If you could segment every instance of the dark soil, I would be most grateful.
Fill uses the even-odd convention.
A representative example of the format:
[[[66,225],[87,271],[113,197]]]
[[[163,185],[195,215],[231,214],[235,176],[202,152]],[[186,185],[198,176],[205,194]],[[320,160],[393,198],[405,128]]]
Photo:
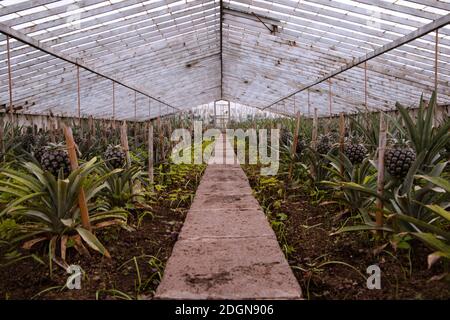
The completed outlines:
[[[450,281],[443,279],[435,279],[449,272],[449,267],[442,262],[436,263],[431,269],[427,269],[427,256],[432,252],[419,242],[410,242],[411,250],[405,249],[394,249],[387,240],[375,241],[373,235],[367,232],[349,232],[331,236],[329,234],[339,229],[348,217],[348,224],[353,224],[350,215],[338,215],[339,209],[332,205],[324,206],[312,204],[312,199],[298,190],[291,190],[285,193],[289,195],[283,200],[279,212],[286,213],[284,240],[277,234],[282,248],[284,243],[291,247],[294,251],[287,254],[288,261],[302,289],[305,299],[415,299],[450,299]],[[368,289],[365,277],[370,276],[366,272],[367,267],[376,264],[381,268],[381,289]],[[250,175],[249,179],[253,188],[257,180]],[[380,248],[383,244],[388,244],[379,252],[374,252],[376,248]],[[348,266],[341,264],[341,262],[353,266],[356,270]],[[359,220],[354,222],[359,225]]]
[[[367,232],[351,232],[330,236],[330,232],[337,230],[342,223],[342,219],[332,220],[336,215],[335,210],[329,211],[325,208],[311,205],[307,198],[286,201],[282,207],[289,217],[287,221],[287,240],[296,251],[289,256],[289,265],[302,267],[309,271],[293,270],[305,294],[305,298],[318,299],[450,299],[450,282],[445,280],[431,280],[436,276],[442,275],[444,271],[443,263],[436,264],[431,270],[427,270],[427,255],[432,252],[419,242],[411,242],[411,251],[402,248],[396,251],[388,244],[381,253],[375,254],[374,249],[385,244],[387,240],[376,243]],[[325,261],[337,261],[344,262],[356,268],[365,276],[370,276],[366,272],[367,267],[376,264],[381,268],[381,289],[367,289],[366,282],[358,272],[347,266],[333,263],[320,267],[321,271],[314,271],[314,267]]]
[[[104,258],[98,254],[93,253],[90,259],[79,255],[74,251],[70,251],[67,259],[72,264],[80,265],[86,274],[82,281],[80,290],[60,289],[64,285],[69,275],[60,267],[54,267],[52,276],[50,276],[49,266],[40,264],[32,259],[23,260],[12,265],[1,269],[0,278],[0,294],[2,299],[30,299],[43,290],[54,288],[35,297],[39,299],[96,299],[96,293],[99,292],[99,298],[103,299],[118,298],[120,293],[98,291],[114,289],[127,294],[134,299],[138,298],[143,299],[152,298],[160,279],[165,264],[170,255],[185,217],[186,209],[174,211],[167,207],[157,207],[153,218],[148,217],[144,218],[139,229],[131,232],[120,228],[110,229],[98,235],[105,246],[111,253],[112,259]],[[160,260],[160,266],[148,263],[153,255]],[[134,257],[136,257],[141,280],[141,289],[138,288],[139,282]]]
[[[0,299],[78,299],[82,300],[95,299],[151,299],[162,277],[165,265],[172,251],[192,200],[188,201],[169,201],[169,192],[186,195],[194,193],[200,179],[196,170],[191,170],[190,184],[183,183],[185,188],[189,184],[189,190],[180,191],[176,183],[157,198],[156,204],[151,205],[151,215],[144,216],[139,224],[136,212],[131,214],[129,224],[136,227],[136,231],[129,231],[117,226],[97,232],[97,236],[113,257],[109,259],[91,251],[91,257],[82,256],[74,249],[68,249],[66,259],[69,264],[80,265],[84,273],[80,290],[69,290],[65,286],[69,274],[62,268],[53,263],[52,274],[50,272],[48,257],[45,253],[49,246],[34,248],[32,252],[21,249],[17,249],[25,256],[34,253],[44,261],[45,265],[38,262],[32,258],[28,258],[7,266],[0,267]],[[0,252],[0,258],[5,255],[4,247]]]

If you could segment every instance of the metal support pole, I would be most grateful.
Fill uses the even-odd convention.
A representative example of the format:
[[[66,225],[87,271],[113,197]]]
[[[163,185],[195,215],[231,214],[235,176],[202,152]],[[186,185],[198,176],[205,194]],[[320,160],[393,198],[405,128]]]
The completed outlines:
[[[148,102],[148,115],[150,119],[151,117],[151,100],[149,97]]]
[[[329,117],[327,129],[326,131],[329,132],[330,128],[331,130],[332,116],[332,89],[331,78],[328,79],[329,89]]]
[[[330,118],[331,120],[332,112],[332,87],[331,78],[328,79],[329,87],[329,112]]]
[[[80,75],[79,66],[77,66],[77,107],[79,124],[81,127],[81,105],[80,88]]]
[[[12,123],[13,104],[12,82],[11,60],[10,49],[10,38],[11,37],[7,36],[7,51],[8,71],[8,77],[9,83],[8,81],[9,95],[9,105],[10,119]]]
[[[135,90],[134,92],[134,120],[136,123],[137,119],[137,94]]]
[[[434,69],[435,72],[434,79],[435,77],[434,89],[436,97],[436,105],[437,103],[437,98],[438,80],[438,59],[439,47],[438,30],[440,29],[436,29],[435,34],[435,64]]]
[[[296,114],[296,103],[295,94],[293,97],[293,113]]]
[[[314,149],[312,150],[317,150],[318,129],[318,123],[317,108],[314,108],[313,127],[312,132],[312,136],[311,147]],[[311,163],[310,168],[311,175],[314,177],[316,177],[317,171],[316,173],[315,167],[313,163]]]
[[[115,83],[113,80],[112,85],[112,114],[113,128],[115,128]]]
[[[350,62],[336,69],[330,73],[315,80],[308,84],[301,86],[301,88],[281,98],[260,109],[262,110],[267,109],[281,101],[290,97],[294,94],[301,92],[310,88],[342,73],[352,68],[376,57],[399,47],[423,36],[445,25],[449,24],[450,20],[450,15],[448,14],[442,16],[431,22],[403,36],[380,47],[372,51],[361,57],[354,59]]]
[[[345,121],[344,114],[342,111],[339,116],[339,149],[340,151],[339,156],[341,161],[340,162],[340,173],[342,177],[344,174],[344,161],[343,157],[344,153],[345,130]]]
[[[367,78],[367,62],[368,61],[364,62],[364,103],[366,110],[367,112],[368,110],[368,95]]]
[[[216,101],[214,101],[214,127],[217,127],[217,116],[216,105]]]
[[[227,124],[230,122],[231,118],[231,114],[230,101],[228,101],[228,119]]]
[[[154,177],[154,167],[153,138],[153,125],[151,121],[150,120],[147,135],[148,133],[148,172],[150,187],[153,191]]]
[[[310,91],[308,88],[307,93],[307,102],[308,112],[308,116],[310,116]]]

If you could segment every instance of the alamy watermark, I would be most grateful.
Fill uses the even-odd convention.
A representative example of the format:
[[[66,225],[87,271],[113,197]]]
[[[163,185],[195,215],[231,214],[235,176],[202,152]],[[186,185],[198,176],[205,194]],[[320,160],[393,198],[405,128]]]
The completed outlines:
[[[203,132],[203,121],[194,121],[194,135],[192,140],[191,132],[187,129],[180,128],[174,130],[170,140],[177,143],[172,150],[171,159],[176,164],[200,164],[204,163],[225,164],[235,164],[236,159],[241,164],[261,164],[261,175],[273,175],[277,174],[279,167],[279,129],[270,129],[270,143],[267,129],[255,129],[251,128],[244,131],[243,129],[226,129],[225,134],[227,140],[223,141],[220,139],[222,132],[218,129],[209,129]],[[212,143],[203,148],[204,141],[216,141]],[[236,154],[234,149],[236,139]],[[248,153],[245,151],[248,147]]]
[[[79,290],[81,289],[81,285],[82,269],[80,266],[76,265],[70,265],[66,271],[71,275],[67,278],[66,283],[66,287],[71,290],[75,289]]]
[[[66,12],[71,14],[69,14],[66,19],[67,27],[67,28],[73,30],[77,30],[81,29],[81,15],[80,8],[79,6],[75,4],[70,4],[72,5],[67,6]]]
[[[381,289],[381,270],[379,266],[377,265],[370,265],[367,269],[366,271],[369,276],[366,283],[368,289],[372,290],[375,289]]]

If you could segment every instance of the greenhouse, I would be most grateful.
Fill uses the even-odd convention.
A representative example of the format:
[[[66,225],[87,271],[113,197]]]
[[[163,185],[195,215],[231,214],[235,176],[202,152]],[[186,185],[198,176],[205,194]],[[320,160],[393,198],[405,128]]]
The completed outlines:
[[[450,292],[450,0],[2,0],[0,6],[0,300],[362,300],[449,300]],[[271,315],[273,305],[259,304],[231,310],[238,314]],[[207,316],[208,310],[181,305],[174,314]]]

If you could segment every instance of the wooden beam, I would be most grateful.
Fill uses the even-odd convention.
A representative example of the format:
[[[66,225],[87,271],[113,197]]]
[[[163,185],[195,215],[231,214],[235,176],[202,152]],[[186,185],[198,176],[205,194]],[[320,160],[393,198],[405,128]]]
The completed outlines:
[[[121,145],[126,156],[126,167],[129,168],[131,167],[131,159],[129,151],[128,137],[127,126],[127,122],[125,121],[123,121],[122,125],[120,128],[120,137]],[[132,188],[132,184],[130,180],[130,189]]]
[[[301,114],[298,110],[296,114],[297,119],[296,120],[296,124],[294,134],[294,138],[291,147],[291,159],[289,167],[288,177],[288,181],[289,183],[292,179],[293,169],[295,161],[295,157],[296,155],[298,142],[299,136],[298,134],[300,129],[300,124]]]
[[[78,169],[78,160],[77,158],[75,142],[73,137],[71,127],[64,125],[63,129],[67,146],[67,150],[70,161],[72,171]],[[80,215],[83,228],[87,230],[91,231],[91,227],[90,223],[88,210],[86,198],[83,187],[81,188],[78,199],[78,203],[80,210]]]
[[[387,125],[385,119],[384,113],[380,112],[380,132],[379,137],[378,158],[378,162],[377,167],[378,165],[377,176],[377,193],[379,197],[383,197],[384,185],[384,173],[385,171],[384,160],[386,144]],[[383,227],[383,203],[381,199],[377,197],[376,204],[377,209],[376,214],[376,227]]]

